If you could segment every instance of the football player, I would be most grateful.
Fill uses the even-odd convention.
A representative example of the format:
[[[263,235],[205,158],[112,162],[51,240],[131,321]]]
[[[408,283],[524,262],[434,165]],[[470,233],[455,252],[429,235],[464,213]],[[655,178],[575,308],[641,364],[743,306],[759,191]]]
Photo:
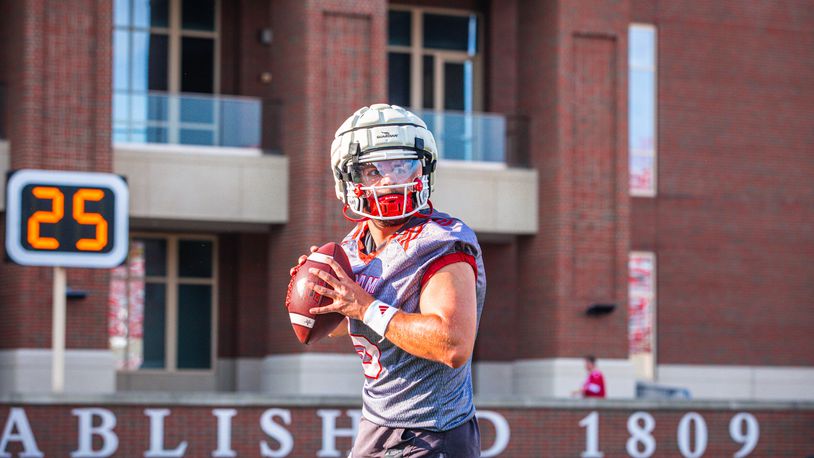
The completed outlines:
[[[339,326],[349,335],[360,358],[366,380],[363,389],[363,416],[351,455],[355,457],[480,457],[480,439],[473,401],[471,358],[485,294],[485,275],[479,243],[473,231],[461,221],[433,209],[429,199],[433,189],[437,152],[434,137],[420,117],[396,105],[377,104],[357,110],[338,128],[331,149],[331,163],[338,199],[344,204],[343,215],[358,224],[342,241],[356,277],[351,279],[335,261],[330,263],[337,278],[312,268],[309,288],[333,300],[330,305],[310,310],[315,314],[338,312],[348,317],[347,324]],[[316,276],[325,281],[329,287],[315,285]]]

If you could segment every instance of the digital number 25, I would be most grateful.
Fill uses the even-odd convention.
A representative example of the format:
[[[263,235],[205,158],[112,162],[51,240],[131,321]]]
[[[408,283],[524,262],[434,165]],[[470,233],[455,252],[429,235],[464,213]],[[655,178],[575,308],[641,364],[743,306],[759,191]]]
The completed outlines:
[[[64,195],[58,188],[38,186],[32,189],[32,193],[37,199],[52,200],[52,209],[48,211],[36,211],[28,220],[28,241],[33,248],[53,250],[59,247],[58,239],[40,236],[40,225],[58,223],[64,216]],[[104,190],[81,188],[73,195],[73,217],[79,224],[96,226],[95,238],[89,238],[81,239],[76,242],[76,248],[82,251],[98,251],[104,248],[108,242],[107,234],[108,222],[99,214],[85,212],[85,201],[100,201],[104,196]]]

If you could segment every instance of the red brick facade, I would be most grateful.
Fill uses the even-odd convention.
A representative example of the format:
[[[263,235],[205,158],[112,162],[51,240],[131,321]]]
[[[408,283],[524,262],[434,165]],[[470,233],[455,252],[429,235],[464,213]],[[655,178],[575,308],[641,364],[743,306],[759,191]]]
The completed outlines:
[[[814,163],[812,159],[814,104],[814,5],[811,1],[705,2],[672,2],[634,1],[631,20],[656,24],[658,31],[658,188],[656,199],[632,198],[632,249],[656,251],[658,276],[658,359],[659,363],[811,366],[814,362],[814,341],[809,337],[814,321],[810,306],[814,293],[814,188]]]
[[[635,447],[640,456],[676,457],[700,455],[699,429],[705,428],[707,441],[702,456],[730,456],[742,449],[747,428],[736,416],[744,413],[752,416],[758,425],[754,431],[757,444],[748,457],[808,456],[814,449],[814,413],[810,410],[775,410],[747,405],[737,409],[697,406],[678,409],[659,408],[651,405],[633,403],[619,406],[586,405],[579,408],[559,407],[479,407],[483,451],[510,457],[575,457],[588,450],[589,429],[584,422],[592,413],[596,413],[596,450],[607,456],[634,456],[628,447]],[[83,404],[54,406],[31,404],[0,404],[0,425],[8,423],[12,408],[22,409],[37,447],[46,456],[68,456],[79,448],[78,409],[105,409],[115,416],[116,426],[111,430],[118,439],[117,456],[140,456],[151,448],[149,409],[168,409],[163,419],[163,443],[158,442],[166,450],[174,450],[186,442],[185,456],[211,456],[218,447],[218,420],[214,409],[236,409],[229,421],[230,441],[219,444],[225,450],[233,450],[240,457],[260,457],[262,442],[278,456],[298,457],[313,456],[344,456],[352,443],[346,431],[353,427],[349,412],[359,405],[328,403],[317,408],[272,403],[261,405],[201,405],[133,404],[129,405]],[[23,443],[17,435],[0,453],[7,452],[14,456],[23,450]],[[274,415],[272,421],[278,429],[270,434],[261,427],[261,417],[267,412]],[[640,431],[647,420],[641,418],[636,426],[628,423],[637,417],[651,417],[654,421],[652,432]],[[687,431],[681,432],[681,420],[694,415],[701,416]],[[99,451],[104,444],[100,434],[93,437],[93,449]],[[499,440],[495,420],[507,422]],[[741,428],[733,440],[730,426],[733,422]],[[334,427],[340,434],[323,438]],[[94,426],[99,427],[102,423],[97,415]],[[680,445],[682,434],[689,440]],[[647,442],[653,446],[648,455]],[[21,434],[18,427],[13,434]]]
[[[814,102],[814,4],[810,1],[658,1],[648,0],[556,2],[451,0],[443,2],[398,2],[402,4],[469,9],[485,15],[486,111],[525,116],[530,122],[529,161],[539,174],[538,234],[531,236],[482,236],[489,288],[476,354],[479,361],[575,357],[591,352],[602,358],[627,358],[627,257],[630,250],[654,251],[658,261],[658,363],[814,366],[813,315],[810,310],[814,288],[814,163],[812,159]],[[311,245],[339,239],[351,226],[341,216],[327,164],[334,130],[354,109],[386,99],[387,2],[373,0],[304,2],[299,0],[222,2],[221,91],[282,103],[281,149],[289,163],[288,223],[261,234],[225,234],[221,236],[218,356],[229,358],[312,352],[350,352],[348,342],[329,342],[303,347],[294,339],[282,304],[291,264]],[[27,167],[111,171],[111,1],[0,0],[0,82],[7,86],[12,169]],[[631,22],[654,23],[658,32],[658,197],[629,198],[627,142],[627,29]],[[0,349],[50,347],[50,270],[0,263]],[[106,348],[107,273],[71,270],[68,285],[90,293],[85,300],[69,302],[68,348]],[[587,317],[584,310],[593,303],[616,303],[613,314]],[[269,26],[275,35],[270,45],[258,42],[258,31]],[[273,76],[269,85],[259,78],[266,70]]]
[[[87,0],[74,2],[35,0],[22,2],[2,1],[3,28],[14,32],[3,43],[8,61],[1,68],[5,73],[0,79],[7,83],[8,103],[8,139],[13,148],[10,160],[10,169],[35,168],[108,172],[112,170],[112,151],[110,142],[112,51],[112,2]],[[0,266],[0,348],[50,348],[52,272],[44,268],[23,268],[3,262]],[[68,276],[68,287],[89,293],[84,300],[69,302],[66,344],[68,348],[108,348],[107,327],[108,272],[72,269]]]

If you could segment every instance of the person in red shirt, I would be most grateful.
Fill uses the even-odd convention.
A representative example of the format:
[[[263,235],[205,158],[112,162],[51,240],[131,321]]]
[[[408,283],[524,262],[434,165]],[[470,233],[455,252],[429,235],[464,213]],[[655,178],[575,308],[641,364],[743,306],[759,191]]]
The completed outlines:
[[[596,358],[592,355],[587,355],[585,358],[585,366],[588,376],[580,390],[575,391],[575,394],[580,394],[585,398],[606,398],[604,378],[600,370],[596,366]]]

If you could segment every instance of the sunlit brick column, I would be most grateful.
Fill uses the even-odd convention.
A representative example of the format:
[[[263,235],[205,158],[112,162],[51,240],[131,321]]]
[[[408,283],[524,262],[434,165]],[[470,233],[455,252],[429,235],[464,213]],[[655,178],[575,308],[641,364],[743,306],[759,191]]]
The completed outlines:
[[[358,358],[346,340],[303,346],[294,336],[284,305],[284,298],[289,277],[288,271],[299,255],[305,253],[310,245],[339,240],[352,226],[342,218],[340,202],[336,200],[329,163],[331,142],[336,128],[359,107],[385,101],[386,75],[386,34],[387,2],[383,0],[333,1],[305,2],[291,0],[272,3],[272,20],[275,39],[273,50],[275,93],[283,102],[282,149],[289,159],[289,222],[285,227],[273,230],[270,238],[267,355],[264,361],[262,390],[273,393],[329,394],[333,389],[338,393],[358,394],[361,380]],[[299,382],[310,373],[311,386]]]
[[[8,27],[10,39],[1,44],[10,60],[6,68],[9,122],[7,126],[11,169],[29,168],[110,172],[112,161],[110,139],[112,2],[90,0],[66,2],[51,0],[26,0],[17,2],[4,2],[3,28]],[[1,263],[0,271],[0,392],[50,391],[51,270]],[[68,301],[67,310],[67,330],[66,391],[108,392],[115,388],[115,377],[112,356],[108,350],[107,329],[108,275],[106,270],[68,269],[68,287],[89,293],[85,299]]]
[[[585,378],[581,356],[591,353],[598,357],[608,379],[609,396],[633,396],[633,372],[627,360],[627,270],[629,197],[627,188],[626,55],[629,4],[625,1],[612,3],[584,0],[575,2],[521,2],[519,8],[519,111],[530,118],[530,156],[540,175],[539,204],[540,227],[538,235],[524,239],[519,248],[521,297],[516,319],[520,338],[514,370],[514,391],[519,394],[566,397]],[[611,303],[617,306],[611,314],[587,317],[586,309],[594,303]]]

